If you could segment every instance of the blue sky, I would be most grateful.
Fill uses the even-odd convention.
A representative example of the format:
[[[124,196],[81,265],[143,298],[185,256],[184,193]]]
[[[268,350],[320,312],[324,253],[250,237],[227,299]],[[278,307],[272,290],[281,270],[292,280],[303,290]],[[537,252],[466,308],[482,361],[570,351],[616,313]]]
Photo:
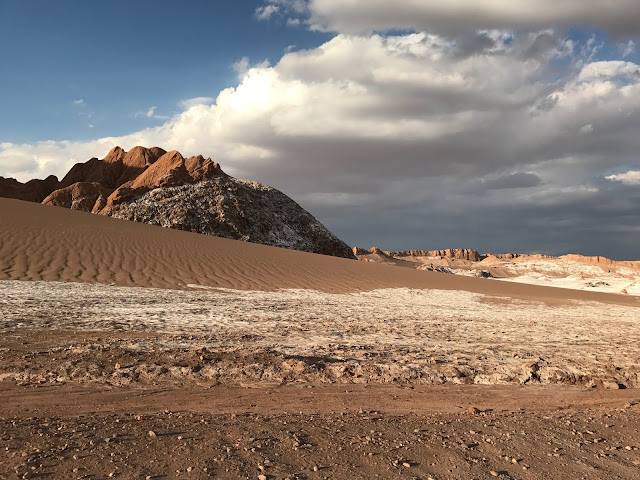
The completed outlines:
[[[161,117],[173,115],[181,110],[180,102],[189,98],[215,95],[224,88],[237,85],[238,78],[231,65],[246,56],[255,64],[264,60],[277,61],[288,47],[297,49],[315,47],[331,35],[285,25],[282,21],[263,22],[256,20],[254,13],[259,3],[246,0],[185,1],[149,0],[99,2],[72,0],[57,2],[46,0],[2,1],[0,5],[0,62],[4,74],[0,76],[0,103],[3,113],[0,117],[1,140],[16,143],[50,140],[85,140],[98,137],[120,135],[163,122],[162,118],[149,118],[135,113],[145,113],[155,105],[155,114]]]
[[[0,0],[0,174],[24,181],[53,174],[62,177],[74,163],[105,155],[112,147],[154,146],[213,157],[229,174],[270,184],[293,198],[352,246],[406,249],[474,248],[484,252],[578,253],[640,260],[640,3],[636,0],[562,0],[504,0],[358,0],[74,1]],[[233,66],[247,57],[242,69]]]

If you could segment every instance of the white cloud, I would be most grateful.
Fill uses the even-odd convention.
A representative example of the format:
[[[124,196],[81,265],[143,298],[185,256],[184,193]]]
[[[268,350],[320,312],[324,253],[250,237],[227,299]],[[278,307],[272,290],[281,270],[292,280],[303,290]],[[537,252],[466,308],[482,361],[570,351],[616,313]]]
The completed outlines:
[[[80,98],[81,99],[77,99],[73,100],[74,105],[81,105],[85,103],[84,99]]]
[[[268,3],[279,6],[285,10],[285,11],[300,14],[306,13],[308,10],[308,4],[306,0],[268,0]]]
[[[443,32],[458,32],[466,30],[502,28],[519,29],[536,29],[554,26],[562,27],[575,26],[600,27],[617,34],[640,33],[640,3],[636,0],[617,0],[613,2],[606,0],[531,0],[399,0],[392,2],[385,0],[310,0],[311,23],[318,29],[347,33],[357,33],[395,29],[429,30]]]
[[[169,120],[171,116],[163,115],[159,115],[155,113],[158,106],[153,106],[145,111],[141,110],[136,112],[135,114],[131,115],[134,118],[144,118],[160,120]],[[94,128],[91,124],[89,128]]]
[[[185,110],[191,107],[201,105],[208,105],[212,104],[216,99],[212,97],[208,97],[203,96],[182,100],[179,105]]]
[[[241,79],[244,76],[249,69],[249,58],[247,57],[242,57],[242,58],[233,64],[232,67]]]
[[[248,57],[243,57],[232,65],[233,70],[237,73],[240,82],[251,68],[265,68],[269,67],[270,63],[267,59],[259,63],[252,66],[250,62]]]
[[[635,171],[631,170],[623,174],[619,174],[607,176],[606,179],[617,182],[621,182],[628,185],[640,185],[640,171]]]
[[[267,20],[278,14],[279,17],[286,18],[286,24],[289,26],[296,26],[301,25],[308,15],[308,4],[306,0],[265,0],[266,5],[258,7],[255,12],[255,16],[260,20]]]
[[[274,14],[278,13],[279,9],[278,7],[272,4],[259,7],[255,10],[255,15],[258,20],[267,20],[273,16]]]
[[[587,135],[593,132],[594,130],[594,128],[592,124],[589,124],[582,126],[579,131],[579,134],[583,135]]]
[[[592,62],[553,85],[545,81],[553,59],[565,54],[561,38],[547,44],[531,58],[526,57],[543,34],[529,34],[510,39],[496,34],[484,51],[461,57],[458,44],[440,37],[422,33],[391,37],[339,35],[316,49],[286,54],[275,67],[262,63],[252,67],[246,57],[235,65],[241,79],[239,86],[222,91],[214,102],[208,96],[183,101],[184,111],[162,125],[110,141],[126,146],[154,144],[217,157],[227,167],[261,179],[261,172],[294,167],[303,171],[321,171],[320,164],[352,172],[370,171],[372,176],[436,175],[455,171],[461,177],[494,170],[503,166],[525,165],[573,154],[593,154],[595,147],[617,141],[619,150],[628,151],[638,146],[637,135],[631,132],[640,122],[640,82],[636,74],[639,67],[631,62]],[[73,143],[60,150],[58,174],[70,163],[64,157],[73,147]],[[292,182],[293,190],[304,191],[308,186],[303,174]],[[579,142],[572,141],[568,131],[587,133]],[[14,145],[1,153],[5,156],[24,147]],[[596,133],[588,127],[596,121],[601,126]],[[156,117],[153,107],[143,115]],[[37,146],[26,146],[28,151],[37,151]],[[614,161],[609,153],[603,163]]]
[[[633,40],[629,40],[626,44],[622,44],[620,45],[622,53],[622,57],[624,58],[634,53],[635,52],[635,48],[636,46],[634,41]]]

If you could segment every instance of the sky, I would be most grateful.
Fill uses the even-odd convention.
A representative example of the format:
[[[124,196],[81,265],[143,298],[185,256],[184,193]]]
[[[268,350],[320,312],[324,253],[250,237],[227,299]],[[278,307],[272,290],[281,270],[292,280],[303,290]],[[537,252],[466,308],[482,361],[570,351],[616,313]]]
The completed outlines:
[[[269,184],[293,198],[350,245],[392,250],[466,248],[489,252],[603,255],[614,259],[640,259],[640,21],[640,3],[635,0],[447,0],[256,0],[96,2],[72,1],[0,0],[0,175],[24,180],[64,174],[74,163],[105,155],[113,147],[151,146],[214,158],[228,174]]]

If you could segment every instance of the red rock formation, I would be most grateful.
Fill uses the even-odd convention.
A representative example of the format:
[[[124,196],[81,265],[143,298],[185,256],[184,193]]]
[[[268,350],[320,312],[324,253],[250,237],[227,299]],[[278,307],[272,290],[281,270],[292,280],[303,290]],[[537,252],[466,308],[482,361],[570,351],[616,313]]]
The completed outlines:
[[[186,159],[177,151],[172,151],[164,154],[133,180],[126,183],[117,188],[109,197],[104,208],[96,212],[105,215],[112,215],[117,209],[119,205],[151,190],[157,188],[191,184],[221,175],[225,175],[218,164],[201,156],[196,156]]]
[[[98,183],[107,188],[113,190],[128,182],[133,180],[167,152],[157,147],[147,149],[143,147],[135,147],[128,152],[119,147],[114,147],[102,161],[92,157],[88,162],[75,164],[61,182],[61,187],[66,187],[78,182]]]
[[[11,198],[34,202],[40,202],[52,192],[60,187],[57,177],[52,175],[43,180],[34,179],[29,181],[24,184],[13,178],[8,178],[0,177],[0,197]]]
[[[96,210],[101,210],[106,204],[106,200],[113,190],[103,187],[100,183],[78,182],[70,186],[55,191],[42,201],[43,204],[90,212]]]
[[[471,249],[447,249],[445,250],[439,250],[425,251],[421,250],[399,251],[388,251],[383,253],[396,258],[409,257],[439,257],[459,259],[471,261],[480,261],[486,257]]]

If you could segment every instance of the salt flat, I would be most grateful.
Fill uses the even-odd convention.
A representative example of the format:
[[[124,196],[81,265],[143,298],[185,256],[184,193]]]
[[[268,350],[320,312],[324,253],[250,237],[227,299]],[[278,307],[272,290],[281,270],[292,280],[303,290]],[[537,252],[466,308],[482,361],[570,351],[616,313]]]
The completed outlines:
[[[282,290],[273,292],[206,288],[175,290],[109,286],[79,283],[0,281],[0,332],[31,330],[137,332],[163,335],[157,342],[135,337],[120,347],[134,352],[154,348],[168,350],[205,348],[217,353],[261,351],[277,360],[235,380],[244,382],[397,383],[529,384],[550,383],[636,387],[640,380],[640,317],[638,308],[589,302],[569,301],[555,304],[517,299],[511,300],[471,292],[447,290],[383,289],[355,293],[331,294],[310,290]],[[98,377],[130,383],[144,365],[137,363],[124,369],[106,365]],[[178,375],[204,381],[221,381],[221,365],[203,363],[198,372]],[[72,381],[64,364],[46,366],[59,377]],[[35,369],[28,374],[10,370],[5,363],[3,375],[24,378],[41,374]],[[239,370],[249,360],[242,358],[235,367]],[[72,363],[73,354],[64,356]],[[234,383],[228,374],[224,381]]]

